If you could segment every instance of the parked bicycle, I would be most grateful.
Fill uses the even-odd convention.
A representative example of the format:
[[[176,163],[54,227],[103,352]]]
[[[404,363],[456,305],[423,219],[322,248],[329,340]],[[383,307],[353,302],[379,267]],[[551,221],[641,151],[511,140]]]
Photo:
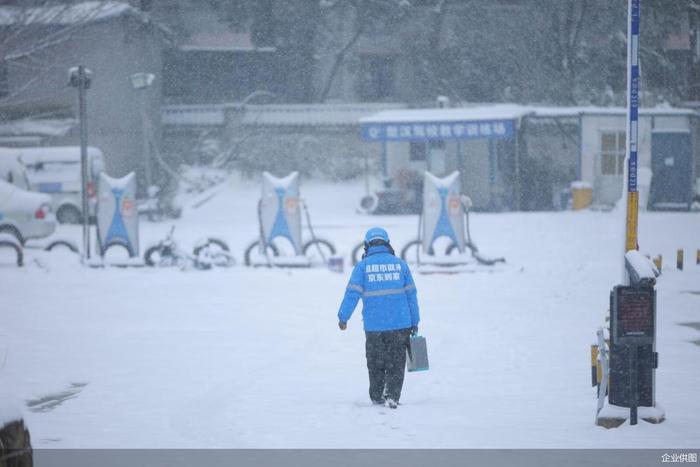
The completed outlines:
[[[151,246],[145,251],[144,257],[145,265],[153,267],[177,267],[183,270],[192,267],[196,269],[205,270],[215,267],[232,267],[235,263],[235,259],[230,253],[228,245],[222,240],[210,237],[201,240],[196,243],[191,254],[182,249],[178,244],[174,237],[175,226],[172,226],[167,236],[156,244]]]

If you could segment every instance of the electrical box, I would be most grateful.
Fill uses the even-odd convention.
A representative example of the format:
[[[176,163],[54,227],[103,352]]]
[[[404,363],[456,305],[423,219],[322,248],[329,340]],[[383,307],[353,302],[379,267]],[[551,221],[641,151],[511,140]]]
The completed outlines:
[[[616,286],[611,293],[611,329],[609,402],[620,407],[644,406],[649,407],[654,403],[653,387],[654,371],[657,366],[657,356],[654,350],[654,339],[656,323],[656,293],[653,287]],[[632,392],[635,385],[637,389],[636,399]],[[635,362],[636,368],[630,368],[631,362]],[[636,383],[632,384],[633,377],[636,377]],[[631,352],[637,352],[634,359]]]

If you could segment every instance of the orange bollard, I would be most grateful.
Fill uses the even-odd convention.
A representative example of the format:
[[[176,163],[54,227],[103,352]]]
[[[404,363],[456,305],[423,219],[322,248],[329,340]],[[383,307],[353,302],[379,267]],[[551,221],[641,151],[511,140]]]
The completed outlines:
[[[653,263],[654,263],[659,272],[661,272],[663,259],[662,255],[658,255],[653,259]]]
[[[600,369],[598,363],[598,345],[591,345],[590,351],[591,365],[591,382],[593,387],[597,386],[601,380]]]

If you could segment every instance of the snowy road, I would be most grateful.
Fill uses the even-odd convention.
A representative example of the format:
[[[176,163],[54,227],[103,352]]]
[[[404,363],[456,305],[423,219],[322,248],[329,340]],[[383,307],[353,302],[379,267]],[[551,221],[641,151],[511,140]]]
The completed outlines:
[[[401,407],[396,412],[368,405],[363,331],[358,307],[345,334],[337,330],[336,313],[349,273],[341,275],[324,270],[232,269],[207,271],[83,269],[69,256],[46,256],[32,251],[28,268],[0,267],[0,364],[0,383],[22,401],[35,447],[573,447],[697,447],[700,436],[700,350],[700,329],[680,323],[700,323],[700,267],[690,263],[684,272],[671,270],[676,248],[700,249],[700,215],[696,213],[641,213],[640,238],[643,253],[664,254],[665,270],[659,282],[658,401],[666,409],[668,421],[655,427],[646,423],[610,431],[594,426],[595,396],[590,384],[589,347],[607,309],[609,289],[620,280],[620,221],[617,214],[596,212],[473,214],[472,235],[484,253],[505,256],[509,263],[502,272],[453,275],[416,275],[422,315],[421,333],[428,338],[431,371],[407,375]],[[367,217],[354,214],[354,203],[363,190],[357,185],[301,185],[320,235],[332,239],[346,256],[368,226],[383,224],[399,247],[415,235],[417,216]],[[240,262],[243,248],[256,236],[255,209],[258,186],[231,184],[218,196],[179,220],[176,235],[183,245],[190,245],[200,236],[212,234],[228,240]],[[142,224],[143,246],[164,235],[170,224]],[[78,237],[76,229],[63,229],[62,234]]]

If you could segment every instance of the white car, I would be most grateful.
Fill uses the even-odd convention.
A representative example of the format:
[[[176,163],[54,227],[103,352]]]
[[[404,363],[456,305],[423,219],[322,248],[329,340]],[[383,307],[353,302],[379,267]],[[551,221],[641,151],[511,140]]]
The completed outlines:
[[[42,147],[0,148],[0,179],[9,180],[12,176],[12,183],[24,189],[49,194],[51,198],[51,207],[59,222],[76,224],[82,222],[81,175],[81,165],[80,146],[63,146],[61,147]],[[104,158],[99,148],[87,147],[88,165],[88,193],[90,213],[94,214],[96,199],[96,183],[100,172],[104,171]]]
[[[27,191],[0,179],[0,234],[10,234],[17,238],[21,244],[30,239],[44,238],[52,234],[56,228],[56,218],[50,211],[51,196],[46,194]]]

